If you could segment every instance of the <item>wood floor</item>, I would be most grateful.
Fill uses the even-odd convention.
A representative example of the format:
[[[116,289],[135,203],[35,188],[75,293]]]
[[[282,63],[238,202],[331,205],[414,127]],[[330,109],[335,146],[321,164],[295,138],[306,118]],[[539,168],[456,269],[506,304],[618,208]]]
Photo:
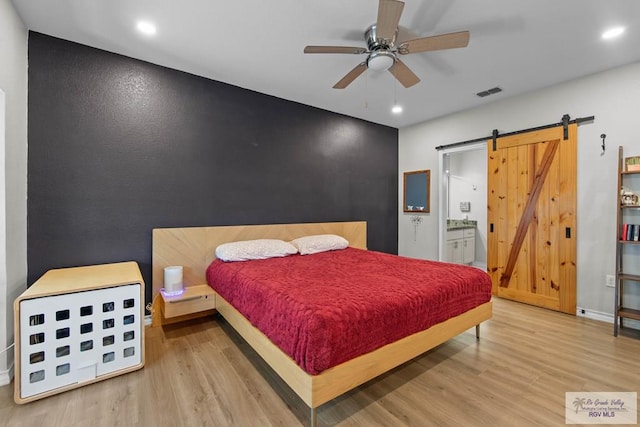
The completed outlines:
[[[640,391],[640,341],[637,336],[612,336],[613,325],[494,298],[494,318],[482,325],[479,342],[471,330],[400,367],[320,407],[318,411],[318,426],[565,426],[565,391]],[[0,387],[0,426],[299,426],[309,424],[309,410],[243,342],[223,320],[212,318],[169,327],[148,329],[146,344],[146,366],[141,370],[24,405],[13,404],[13,385]]]

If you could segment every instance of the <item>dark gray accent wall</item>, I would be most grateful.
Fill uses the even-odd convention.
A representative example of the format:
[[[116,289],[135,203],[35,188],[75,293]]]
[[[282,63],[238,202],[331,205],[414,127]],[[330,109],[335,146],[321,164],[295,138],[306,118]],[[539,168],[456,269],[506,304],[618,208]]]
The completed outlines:
[[[367,220],[369,249],[397,253],[398,130],[259,93],[33,32],[29,33],[28,212],[28,280],[30,285],[47,269],[131,260],[139,262],[150,296],[151,270],[151,232],[152,228],[193,226]]]

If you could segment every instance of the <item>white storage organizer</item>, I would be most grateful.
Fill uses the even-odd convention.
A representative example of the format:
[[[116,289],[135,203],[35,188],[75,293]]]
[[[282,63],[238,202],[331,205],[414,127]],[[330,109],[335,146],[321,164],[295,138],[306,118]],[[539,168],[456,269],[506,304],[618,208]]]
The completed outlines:
[[[142,367],[144,363],[144,325],[143,319],[144,283],[136,262],[123,263],[53,270],[44,275],[17,299],[14,305],[16,328],[16,375],[14,400],[18,403],[23,403],[125,373]]]

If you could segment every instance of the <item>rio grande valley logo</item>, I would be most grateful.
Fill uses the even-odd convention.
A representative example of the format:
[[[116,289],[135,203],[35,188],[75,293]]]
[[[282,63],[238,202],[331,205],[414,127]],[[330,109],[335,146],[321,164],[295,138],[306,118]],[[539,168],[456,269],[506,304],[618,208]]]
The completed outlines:
[[[637,424],[637,392],[567,392],[565,395],[565,422],[568,424]]]

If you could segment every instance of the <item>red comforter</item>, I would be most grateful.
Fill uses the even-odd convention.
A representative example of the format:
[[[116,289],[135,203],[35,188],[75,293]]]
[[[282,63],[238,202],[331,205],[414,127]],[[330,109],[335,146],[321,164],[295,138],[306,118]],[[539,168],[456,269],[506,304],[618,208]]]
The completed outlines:
[[[210,286],[310,374],[318,374],[324,370],[458,315],[491,299],[491,282],[489,276],[479,269],[460,265],[413,259],[377,252],[348,248],[341,250],[309,255],[240,262],[223,262],[217,259],[207,269],[207,279]]]

